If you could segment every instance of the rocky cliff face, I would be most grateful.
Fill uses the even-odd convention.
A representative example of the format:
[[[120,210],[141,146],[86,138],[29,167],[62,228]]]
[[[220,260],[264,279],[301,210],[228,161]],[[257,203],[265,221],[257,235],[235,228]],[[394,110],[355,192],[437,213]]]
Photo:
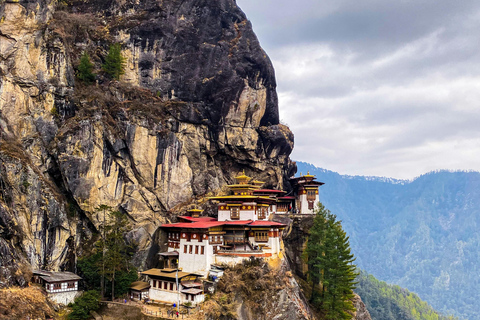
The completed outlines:
[[[72,269],[79,253],[90,244],[101,222],[95,208],[102,204],[114,207],[129,216],[133,229],[129,237],[139,245],[138,261],[145,261],[159,225],[175,216],[176,209],[194,202],[205,194],[219,192],[241,170],[273,187],[282,188],[293,167],[288,157],[293,147],[293,135],[287,127],[279,123],[274,73],[271,63],[259,44],[246,17],[233,0],[204,1],[164,0],[59,1],[45,0],[0,0],[0,277],[4,284],[23,283],[21,266],[52,269]],[[119,82],[109,80],[100,69],[110,45],[120,42],[127,70]],[[82,52],[88,52],[95,66],[97,81],[92,85],[81,84],[74,75]]]

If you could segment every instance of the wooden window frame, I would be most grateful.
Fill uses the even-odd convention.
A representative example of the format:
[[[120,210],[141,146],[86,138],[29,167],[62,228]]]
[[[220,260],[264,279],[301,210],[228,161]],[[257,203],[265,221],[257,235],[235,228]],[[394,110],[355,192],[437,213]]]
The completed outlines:
[[[237,206],[232,206],[234,207],[230,207],[230,216],[231,220],[239,220],[240,218],[240,208]]]
[[[197,244],[195,247],[195,254],[198,255],[199,253],[199,247]]]
[[[255,239],[255,242],[268,242],[269,238],[268,233],[268,231],[255,231],[254,235]]]
[[[201,255],[204,255],[205,251],[205,246],[201,246]]]

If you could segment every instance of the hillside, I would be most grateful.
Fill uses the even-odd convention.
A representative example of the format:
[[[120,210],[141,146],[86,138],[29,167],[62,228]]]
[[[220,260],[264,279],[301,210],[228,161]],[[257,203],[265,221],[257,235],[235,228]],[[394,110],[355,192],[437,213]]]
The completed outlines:
[[[454,320],[455,318],[449,316],[445,316],[436,312],[433,308],[423,301],[415,294],[407,290],[395,285],[390,285],[385,282],[378,280],[373,276],[361,270],[357,279],[356,292],[362,299],[371,315],[372,320]]]
[[[476,319],[480,317],[477,301],[480,279],[478,275],[480,236],[477,229],[480,224],[480,172],[434,172],[423,175],[412,181],[406,181],[375,177],[345,176],[304,163],[297,162],[299,172],[309,171],[326,184],[320,188],[320,201],[340,218],[345,229],[350,236],[352,250],[357,258],[356,262],[358,267],[367,271],[379,279],[397,284],[417,294],[439,311],[446,314],[454,314],[467,319]]]

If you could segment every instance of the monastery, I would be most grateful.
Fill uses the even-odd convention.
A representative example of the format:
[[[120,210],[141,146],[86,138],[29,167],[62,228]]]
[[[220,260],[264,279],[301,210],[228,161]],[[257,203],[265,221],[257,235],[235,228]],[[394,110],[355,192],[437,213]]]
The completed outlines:
[[[318,201],[318,187],[324,184],[315,180],[315,176],[309,174],[290,179],[293,189],[290,195],[281,190],[261,189],[263,182],[254,180],[243,173],[236,177],[236,184],[229,185],[231,195],[208,198],[217,205],[218,218],[201,216],[203,211],[198,209],[187,210],[188,215],[178,217],[179,223],[164,224],[161,227],[168,237],[168,251],[159,254],[164,260],[165,269],[151,269],[141,273],[148,277],[150,286],[149,293],[150,299],[175,302],[176,301],[197,303],[203,301],[204,296],[200,278],[206,278],[212,265],[225,264],[235,264],[250,257],[265,258],[278,258],[282,249],[282,231],[286,226],[271,219],[273,214],[314,215],[314,206]]]

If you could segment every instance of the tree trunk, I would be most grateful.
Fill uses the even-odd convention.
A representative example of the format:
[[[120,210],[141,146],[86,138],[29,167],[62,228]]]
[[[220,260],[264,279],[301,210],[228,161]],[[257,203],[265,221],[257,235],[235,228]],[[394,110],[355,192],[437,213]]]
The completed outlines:
[[[112,301],[114,301],[114,290],[115,274],[115,269],[113,269],[112,282]]]

